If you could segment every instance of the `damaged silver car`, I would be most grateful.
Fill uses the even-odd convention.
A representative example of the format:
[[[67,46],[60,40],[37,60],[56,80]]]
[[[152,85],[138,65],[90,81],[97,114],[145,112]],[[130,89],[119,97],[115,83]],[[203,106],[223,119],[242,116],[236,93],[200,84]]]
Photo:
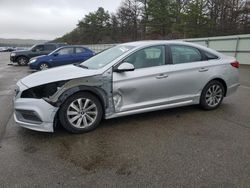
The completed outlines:
[[[102,119],[108,119],[128,115],[176,107],[188,105],[199,104],[206,110],[216,109],[221,103],[224,97],[228,96],[237,90],[239,83],[239,63],[233,58],[199,45],[178,41],[142,41],[122,44],[105,51],[78,65],[70,65],[52,69],[32,74],[20,80],[17,84],[16,93],[14,101],[14,116],[15,120],[20,126],[39,131],[52,132],[59,121],[65,129],[73,133],[79,133],[91,131],[96,128]]]

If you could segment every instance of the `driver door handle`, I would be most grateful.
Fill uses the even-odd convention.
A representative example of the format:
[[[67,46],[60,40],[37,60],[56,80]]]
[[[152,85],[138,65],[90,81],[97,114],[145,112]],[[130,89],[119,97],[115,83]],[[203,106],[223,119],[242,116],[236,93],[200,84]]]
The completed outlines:
[[[169,76],[166,74],[160,74],[156,76],[156,79],[160,79],[167,78]]]

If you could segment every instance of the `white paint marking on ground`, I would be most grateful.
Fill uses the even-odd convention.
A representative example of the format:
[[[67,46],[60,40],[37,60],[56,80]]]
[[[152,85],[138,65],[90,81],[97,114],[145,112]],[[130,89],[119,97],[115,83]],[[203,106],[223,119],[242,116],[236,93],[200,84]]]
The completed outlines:
[[[241,88],[248,89],[250,90],[250,87],[242,85],[240,85]]]

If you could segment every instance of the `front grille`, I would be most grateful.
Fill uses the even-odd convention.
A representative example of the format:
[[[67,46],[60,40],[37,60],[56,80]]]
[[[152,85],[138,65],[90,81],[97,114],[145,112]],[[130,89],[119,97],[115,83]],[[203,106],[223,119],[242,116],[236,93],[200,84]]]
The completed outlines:
[[[30,123],[37,124],[41,124],[42,122],[41,118],[39,116],[36,112],[29,110],[16,110],[16,116],[19,121]]]

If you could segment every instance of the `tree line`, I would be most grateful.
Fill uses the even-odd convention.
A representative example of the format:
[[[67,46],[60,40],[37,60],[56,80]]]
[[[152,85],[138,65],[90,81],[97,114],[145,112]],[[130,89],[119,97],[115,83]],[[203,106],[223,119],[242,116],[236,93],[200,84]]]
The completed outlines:
[[[58,42],[66,42],[70,44],[87,44],[110,43],[114,43],[150,39],[166,39],[189,38],[203,37],[250,33],[250,0],[124,0],[115,13],[110,13],[101,7],[96,11],[84,16],[79,22],[74,30],[57,39]]]

